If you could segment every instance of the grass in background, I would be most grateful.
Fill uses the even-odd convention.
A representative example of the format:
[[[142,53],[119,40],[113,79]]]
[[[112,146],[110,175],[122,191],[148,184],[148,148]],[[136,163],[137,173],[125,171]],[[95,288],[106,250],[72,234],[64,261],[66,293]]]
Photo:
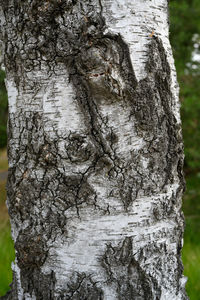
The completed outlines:
[[[0,180],[0,296],[2,296],[6,294],[6,293],[9,289],[9,285],[12,281],[11,262],[14,261],[14,247],[13,242],[11,238],[10,228],[10,224],[6,204],[5,206],[6,194],[5,186],[6,184],[6,180],[2,180],[1,182]],[[0,172],[5,171],[6,171],[7,167],[7,163],[6,152],[5,150],[0,152]]]
[[[7,153],[6,149],[0,149],[0,172],[7,171],[8,167],[7,154]]]
[[[184,275],[188,277],[188,281],[186,285],[186,289],[190,300],[196,300],[200,299],[200,238],[200,189],[199,185],[200,177],[200,172],[195,174],[188,174],[186,178],[186,183],[187,187],[183,203],[183,210],[185,215],[186,225],[184,239],[184,246],[182,252],[182,256],[184,267]]]
[[[199,238],[200,234],[200,217],[196,216],[192,217],[194,216],[188,217],[190,216],[186,217],[186,226],[184,244],[182,255],[184,267],[184,275],[188,277],[188,281],[186,285],[186,289],[190,300],[198,300],[200,296],[200,286],[199,282],[200,276],[200,242]]]

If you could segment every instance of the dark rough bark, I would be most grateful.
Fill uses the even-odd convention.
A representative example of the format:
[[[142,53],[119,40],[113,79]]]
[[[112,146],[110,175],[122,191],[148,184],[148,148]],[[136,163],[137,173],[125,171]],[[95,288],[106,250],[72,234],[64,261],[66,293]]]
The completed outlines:
[[[128,45],[122,35],[104,31],[107,27],[103,3],[99,1],[36,0],[28,1],[11,0],[0,2],[5,19],[2,28],[2,37],[4,41],[4,61],[7,72],[8,90],[10,81],[16,90],[16,104],[11,101],[8,126],[9,140],[8,153],[10,165],[7,185],[8,195],[8,205],[16,251],[16,263],[13,272],[12,290],[4,299],[150,299],[187,299],[182,281],[182,263],[180,258],[181,242],[183,231],[183,217],[181,211],[181,200],[184,184],[182,169],[183,161],[183,152],[180,122],[176,119],[174,99],[172,88],[172,73],[168,58],[168,54],[161,37],[153,33],[146,49],[145,71],[147,75],[138,81],[135,72]],[[58,242],[66,243],[73,246],[72,238],[90,217],[96,224],[96,234],[86,242],[95,244],[98,251],[98,258],[95,262],[96,274],[93,265],[85,272],[77,267],[73,270],[67,263],[65,267],[67,274],[64,280],[58,266],[61,260],[57,254]],[[62,106],[56,105],[62,89],[69,96],[64,88],[62,79],[66,73],[68,78],[68,84],[72,86],[74,95],[73,102],[82,121],[76,130],[65,127],[65,123],[59,123],[63,117]],[[100,228],[99,219],[112,223],[112,218],[120,215],[122,220],[129,217],[126,230],[121,227],[111,234],[109,239],[109,226]],[[144,146],[136,147],[131,141],[135,139]],[[77,123],[78,118],[74,112],[73,122]],[[78,255],[73,261],[80,263]],[[114,118],[121,111],[121,117]],[[88,259],[91,251],[88,246]],[[45,92],[48,100],[44,100]],[[141,204],[141,211],[137,210]]]

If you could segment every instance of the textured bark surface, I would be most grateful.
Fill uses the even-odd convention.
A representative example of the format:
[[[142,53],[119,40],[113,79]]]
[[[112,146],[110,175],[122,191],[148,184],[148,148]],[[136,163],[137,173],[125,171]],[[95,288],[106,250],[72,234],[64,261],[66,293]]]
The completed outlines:
[[[102,299],[106,300],[119,299],[154,300],[187,299],[185,292],[185,279],[182,274],[181,252],[184,222],[181,210],[181,201],[184,184],[182,171],[183,151],[179,113],[178,89],[171,50],[168,38],[168,23],[167,0],[100,0],[6,0],[1,2],[1,38],[4,42],[4,62],[7,73],[7,85],[9,100],[9,141],[8,154],[9,158],[8,195],[8,205],[16,251],[16,260],[13,264],[13,276],[12,291],[4,298],[13,300],[66,299]]]

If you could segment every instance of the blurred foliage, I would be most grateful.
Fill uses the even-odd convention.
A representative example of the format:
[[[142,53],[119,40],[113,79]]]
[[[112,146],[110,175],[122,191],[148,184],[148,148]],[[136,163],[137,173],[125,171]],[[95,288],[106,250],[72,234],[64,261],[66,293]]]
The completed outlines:
[[[6,180],[2,180],[4,181],[0,181],[0,296],[3,296],[9,289],[9,285],[12,281],[11,263],[14,259],[15,255],[14,252],[14,247],[13,242],[11,238],[10,228],[10,224],[6,204],[5,206],[6,193],[5,186]],[[5,163],[6,165],[6,161],[5,159]],[[0,170],[1,172],[1,167]]]
[[[181,112],[183,127],[183,132],[185,148],[185,166],[186,172],[195,172],[200,170],[200,148],[199,150],[200,142],[200,89],[200,63],[192,60],[193,56],[194,50],[200,53],[200,0],[170,0],[170,18],[171,28],[170,39],[174,55],[180,89],[180,98],[182,103]]]
[[[186,287],[187,292],[190,300],[196,300],[200,299],[200,286],[199,282],[200,276],[200,242],[199,238],[200,234],[200,218],[196,216],[196,217],[192,216],[188,216],[187,218],[186,216],[187,221],[187,225],[185,231],[184,241],[184,245],[182,253],[182,257],[184,265],[185,274],[188,278],[188,281]]]
[[[172,46],[176,64],[178,75],[184,75],[187,64],[191,61],[192,53],[194,49],[194,45],[195,41],[193,40],[194,35],[200,33],[200,5],[199,0],[170,0],[170,31],[171,29],[170,39]]]
[[[200,125],[200,62],[194,61],[195,57],[194,54],[200,54],[200,0],[170,0],[170,12],[171,32],[170,36],[180,88],[181,112],[185,152],[186,193],[184,197],[183,208],[186,220],[186,226],[184,238],[184,245],[182,253],[184,268],[184,274],[188,277],[188,281],[186,285],[186,289],[189,296],[190,300],[195,300],[200,299],[200,213]]]
[[[0,149],[0,173],[8,170],[8,164],[7,157],[7,153],[6,149]]]
[[[184,199],[183,208],[185,216],[186,221],[186,225],[184,237],[184,246],[182,252],[182,256],[184,268],[184,275],[188,277],[188,282],[187,280],[186,289],[190,300],[198,300],[200,295],[200,283],[199,285],[200,277],[200,188],[199,184],[200,180],[200,173],[197,173],[191,174],[186,175],[186,182],[187,186],[186,193]]]
[[[6,131],[7,125],[8,105],[8,101],[7,94],[4,81],[5,77],[5,72],[1,70],[0,71],[0,148],[2,148],[6,146],[7,142],[7,135]]]
[[[1,251],[0,262],[0,271],[1,269],[0,276],[0,297],[6,294],[6,293],[10,288],[9,289],[9,284],[11,284],[12,280],[11,262],[14,261],[15,254],[14,253],[14,247],[13,242],[11,237],[10,224],[8,219],[7,222],[3,222],[0,227],[0,242],[1,248],[0,253]],[[1,220],[0,218],[0,222],[2,222]]]

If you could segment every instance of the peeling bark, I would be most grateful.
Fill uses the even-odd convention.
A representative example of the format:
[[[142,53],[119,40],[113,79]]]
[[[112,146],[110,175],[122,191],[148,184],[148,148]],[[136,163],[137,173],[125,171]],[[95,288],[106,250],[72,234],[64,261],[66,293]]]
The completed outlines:
[[[4,42],[4,62],[7,74],[7,85],[9,101],[8,145],[9,171],[7,187],[8,193],[8,206],[16,252],[16,260],[13,266],[13,277],[12,290],[3,299],[74,299],[146,299],[152,300],[186,299],[181,253],[184,221],[181,209],[181,200],[184,187],[183,168],[183,150],[179,109],[178,90],[172,55],[168,37],[167,0],[114,1],[106,0],[26,0],[0,1],[1,13],[1,38]]]

